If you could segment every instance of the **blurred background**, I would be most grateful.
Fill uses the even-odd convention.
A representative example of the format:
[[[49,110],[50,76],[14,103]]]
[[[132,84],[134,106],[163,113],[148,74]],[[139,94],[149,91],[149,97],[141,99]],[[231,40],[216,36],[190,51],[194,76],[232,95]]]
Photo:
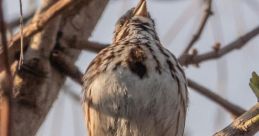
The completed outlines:
[[[258,61],[259,55],[259,38],[256,37],[240,50],[236,50],[232,52],[220,59],[203,63],[198,67],[191,66],[185,68],[187,76],[192,79],[213,90],[218,94],[232,102],[246,109],[252,107],[256,101],[256,97],[253,94],[248,85],[252,71],[259,73],[259,65]],[[148,0],[148,8],[156,23],[158,33],[164,46],[165,46],[177,56],[181,53],[197,30],[204,11],[204,0]],[[223,46],[233,41],[242,35],[259,25],[259,0],[213,0],[213,15],[206,26],[201,38],[194,46],[200,53],[211,51],[214,44],[219,42]],[[81,87],[69,79],[67,79],[66,83],[48,115],[46,120],[36,136],[83,136],[86,134],[80,100]],[[187,117],[186,136],[208,136],[213,134],[228,125],[232,120],[230,114],[214,103],[192,90],[188,90],[190,99]],[[138,0],[111,0],[108,5],[93,34],[90,40],[105,43],[110,43],[112,39],[113,35],[114,24],[121,15],[136,4]],[[19,18],[19,0],[5,0],[5,16],[8,23]],[[90,61],[95,57],[95,54],[84,51],[77,63],[81,70],[84,72]],[[24,16],[28,15],[36,9],[41,3],[37,0],[23,0],[23,6]]]

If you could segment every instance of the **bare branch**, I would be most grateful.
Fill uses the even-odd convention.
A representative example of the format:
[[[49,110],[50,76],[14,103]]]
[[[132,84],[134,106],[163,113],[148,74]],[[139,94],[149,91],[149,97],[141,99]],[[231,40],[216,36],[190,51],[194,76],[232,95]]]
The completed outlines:
[[[14,101],[13,112],[16,113],[20,113],[13,117],[13,123],[12,128],[14,134],[11,136],[30,136],[35,135],[38,129],[41,125],[45,119],[47,114],[52,106],[57,97],[60,90],[65,80],[65,76],[54,68],[50,66],[50,70],[45,77],[36,76],[40,83],[39,85],[37,81],[33,81],[35,78],[28,80],[22,80],[22,84],[25,81],[24,91],[29,89],[33,89],[29,83],[34,83],[32,87],[37,87],[34,92],[37,96],[32,96],[32,100],[36,97],[37,105],[30,105],[27,103],[23,103],[19,101]],[[108,2],[107,0],[85,0],[81,3],[77,3],[80,0],[73,0],[72,5],[75,5],[74,2],[77,2],[76,7],[70,5],[62,13],[61,18],[62,16],[58,31],[62,32],[64,36],[75,37],[75,40],[79,39],[84,38],[88,39],[97,23],[104,9]],[[25,56],[25,61],[35,56],[37,58],[42,56],[46,59],[42,60],[50,62],[49,58],[51,53],[49,49],[53,48],[52,41],[50,45],[46,43],[46,40],[51,40],[51,42],[54,37],[54,46],[58,48],[56,36],[50,35],[43,35],[37,40],[37,34],[32,36],[36,39],[32,41],[33,44],[28,44],[31,46],[35,44],[36,41],[42,45],[37,47],[43,47],[43,54],[38,54],[34,53],[29,55],[28,52],[30,48],[26,49],[25,55],[28,54],[28,56]],[[65,54],[74,64],[80,54],[80,51],[71,49],[66,51],[67,47],[65,50]],[[46,25],[51,23],[48,23],[44,25],[43,31],[53,31],[51,28],[47,29]],[[38,74],[37,71],[29,71],[33,73],[27,78],[33,77],[35,73]],[[66,2],[67,0],[62,1],[58,0],[50,0],[58,2],[53,5],[55,5],[60,2]],[[36,66],[40,59],[33,59],[37,61],[32,61],[32,63],[36,62]],[[40,16],[45,14],[46,12],[41,12]],[[45,46],[50,46],[50,48],[45,49]],[[53,19],[57,19],[57,15],[56,17],[50,20],[53,21]],[[33,19],[38,20],[38,18],[36,17]],[[50,9],[46,8],[47,11]]]
[[[226,110],[232,114],[236,117],[237,117],[243,114],[246,110],[245,110],[238,106],[230,102],[216,94],[212,91],[201,85],[197,83],[190,79],[188,79],[188,86],[193,89],[195,90],[199,93],[205,96],[209,99],[213,101],[221,106]]]
[[[248,111],[241,116],[236,119],[228,126],[219,132],[213,135],[216,136],[252,136],[259,131],[259,103],[258,103]]]
[[[75,81],[80,85],[82,86],[83,84],[82,78],[83,80],[83,74],[79,69],[65,54],[60,51],[57,51],[57,50],[53,52],[50,59],[51,61],[52,66],[56,68],[57,70]],[[65,93],[67,93],[74,100],[79,102],[80,100],[80,96],[79,96],[70,90],[72,89],[66,89],[70,87],[67,86],[65,90],[64,88]]]
[[[81,50],[85,50],[90,51],[96,53],[97,53],[106,47],[110,45],[109,44],[105,44],[97,42],[88,41],[83,39],[77,39],[77,40],[76,42],[73,38],[71,39],[70,37],[70,39],[66,37],[64,37],[63,40],[67,43],[70,48]],[[61,43],[64,43],[62,40]]]
[[[92,0],[66,0],[62,1],[59,1],[54,4],[44,12],[43,13],[38,15],[38,17],[31,22],[25,27],[24,28],[24,39],[25,43],[29,40],[30,36],[34,35],[35,34],[44,28],[45,25],[49,23],[50,19],[51,20],[65,11],[65,9],[69,10],[83,6],[85,2],[86,5],[87,4]],[[14,60],[14,55],[19,49],[17,48],[17,44],[18,46],[21,39],[19,32],[17,34],[13,36],[11,40],[9,42],[8,46],[10,53],[10,57],[9,57],[11,64]],[[3,52],[1,48],[0,51],[0,58],[2,58]],[[0,61],[0,66],[3,62]]]
[[[203,54],[197,55],[188,55],[182,56],[179,60],[181,64],[186,66],[192,64],[198,64],[202,62],[210,60],[219,58],[223,56],[236,49],[239,49],[243,47],[252,39],[259,34],[259,26],[257,27],[251,31],[242,36],[236,40],[227,45],[220,49],[216,51],[214,50]]]
[[[52,62],[51,64],[61,72],[69,77],[70,77],[79,84],[82,85],[82,79],[83,75],[79,69],[74,65],[73,61],[68,58],[65,54],[60,51],[57,51],[57,50],[53,52],[51,56],[51,62]]]
[[[93,52],[98,52],[105,48],[106,47],[110,45],[108,44],[104,44],[96,42],[86,41],[84,41],[80,40],[76,45],[71,48],[73,48],[83,50],[81,49],[86,50]]]
[[[24,28],[24,37],[28,38],[29,37],[32,35],[33,35],[43,29],[44,26],[52,19],[61,13],[65,8],[73,2],[70,0],[66,0],[68,1],[60,1],[56,3],[47,10],[38,16],[38,18],[34,20],[30,23]],[[19,34],[16,34],[11,40],[8,47],[16,45],[16,43],[20,41],[20,37],[21,38]]]
[[[186,55],[184,54],[188,54],[188,53],[193,46],[200,38],[200,36],[201,36],[206,25],[210,16],[213,14],[212,11],[212,0],[205,0],[206,7],[204,11],[204,14],[202,18],[198,29],[196,33],[194,34],[192,39],[184,51],[181,56]]]
[[[0,25],[1,39],[1,43],[3,47],[3,55],[1,58],[4,63],[4,65],[0,65],[0,69],[4,69],[6,73],[6,77],[7,81],[5,82],[8,84],[1,84],[0,89],[0,135],[3,136],[7,136],[11,135],[11,113],[12,100],[11,102],[12,90],[12,77],[11,73],[10,64],[8,57],[7,36],[6,38],[6,28],[4,19],[3,8],[2,6],[3,2],[4,1],[0,0]],[[2,89],[1,87],[2,85]]]

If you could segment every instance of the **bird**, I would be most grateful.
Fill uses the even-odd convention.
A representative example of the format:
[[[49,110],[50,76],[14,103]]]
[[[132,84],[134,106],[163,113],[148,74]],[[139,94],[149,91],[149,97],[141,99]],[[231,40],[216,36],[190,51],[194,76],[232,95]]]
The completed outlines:
[[[82,107],[84,112],[85,122],[88,132],[88,136],[183,136],[184,132],[187,108],[188,106],[188,94],[186,77],[183,69],[174,55],[162,45],[157,34],[154,21],[148,11],[146,0],[140,0],[136,7],[129,10],[117,21],[115,28],[113,39],[111,45],[100,51],[89,65],[83,77]]]

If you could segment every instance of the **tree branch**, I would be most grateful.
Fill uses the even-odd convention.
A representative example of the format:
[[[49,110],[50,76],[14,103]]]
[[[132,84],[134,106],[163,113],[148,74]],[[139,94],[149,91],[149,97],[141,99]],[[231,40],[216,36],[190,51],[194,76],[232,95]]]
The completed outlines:
[[[63,74],[52,67],[45,73],[39,72],[34,69],[28,68],[26,64],[22,69],[23,71],[16,71],[16,73],[21,75],[16,76],[17,79],[15,83],[16,87],[15,88],[21,89],[21,92],[26,95],[32,94],[25,91],[32,90],[35,86],[34,92],[32,96],[31,95],[32,100],[36,100],[36,103],[32,105],[27,102],[20,101],[20,99],[14,102],[13,112],[18,114],[12,118],[13,123],[12,128],[13,132],[13,136],[30,136],[35,135],[37,131],[45,119],[47,114],[52,106],[58,95],[60,89],[64,83],[65,77]],[[61,23],[59,23],[58,30],[62,32],[63,36],[70,37],[74,37],[77,42],[77,39],[89,38],[103,11],[105,7],[108,2],[107,0],[83,0],[83,2],[80,0],[68,0],[73,1],[72,5],[76,5],[76,7],[72,6],[67,6],[66,9],[62,10],[62,14],[55,13],[55,18],[51,19],[51,21],[57,19],[57,15],[61,15]],[[31,50],[32,54],[29,54],[29,48],[24,53],[29,55],[25,57],[25,62],[27,58],[32,60],[31,63],[36,63],[31,65],[36,67],[39,63],[38,59],[32,59],[31,58],[37,58],[41,55],[40,58],[43,57],[49,64],[50,51],[53,47],[53,38],[55,39],[54,44],[54,49],[59,48],[55,37],[55,33],[51,32],[51,35],[43,34],[42,36],[38,36],[38,33],[33,35],[33,42],[29,45],[34,47],[34,43],[37,48],[42,48],[44,51],[40,54],[35,53]],[[71,63],[75,63],[81,51],[66,48],[64,53],[71,61]],[[49,22],[41,26],[44,27],[40,33],[44,31],[57,31],[50,28],[46,30],[47,24],[52,24]],[[37,17],[33,20],[40,20],[38,17],[42,17],[46,12],[43,12]],[[61,2],[65,2],[67,1],[54,0],[50,0],[58,2],[53,5],[55,5]],[[19,88],[19,85],[22,85],[23,89]],[[49,44],[45,43],[48,41],[52,42]],[[28,80],[23,80],[25,76]],[[25,71],[30,74],[25,74],[24,75]],[[48,7],[45,11],[49,11]],[[31,36],[27,35],[27,39]],[[76,3],[81,1],[83,3]],[[41,84],[37,84],[38,81]],[[33,77],[36,75],[37,78]],[[45,46],[50,46],[46,48]],[[37,96],[33,95],[37,94]],[[75,12],[72,14],[70,13]],[[15,46],[11,47],[14,48]]]
[[[8,53],[10,52],[8,52],[6,32],[6,27],[5,25],[3,12],[2,7],[2,0],[0,0],[0,25],[1,37],[1,41],[3,52],[2,54],[4,55],[0,57],[0,59],[1,57],[4,63],[4,65],[0,65],[0,69],[5,69],[7,73],[9,78],[8,78],[11,83],[11,76],[10,63],[8,57],[9,56]]]
[[[248,111],[241,116],[236,119],[228,126],[224,129],[217,133],[213,135],[216,136],[252,136],[259,131],[259,103],[258,103]]]
[[[259,103],[258,103],[248,111],[241,116],[239,117],[235,120],[228,126],[226,128],[215,134],[213,135],[216,136],[252,136],[259,131]],[[257,98],[257,102],[259,99],[259,77],[254,71],[253,73],[249,83],[250,87]]]
[[[11,117],[12,97],[12,77],[11,73],[10,64],[8,57],[7,36],[6,38],[6,28],[4,19],[3,8],[2,6],[3,2],[4,1],[0,0],[0,25],[1,39],[1,43],[3,47],[3,55],[1,58],[1,59],[4,63],[4,65],[0,65],[0,69],[3,69],[6,74],[5,75],[6,80],[4,84],[3,81],[0,86],[0,135],[3,136],[8,136],[12,134],[11,127]]]
[[[193,46],[200,38],[200,36],[201,36],[206,25],[210,16],[213,14],[212,11],[212,0],[206,0],[204,1],[206,6],[204,12],[204,14],[201,20],[200,24],[196,33],[194,34],[192,39],[186,48],[183,52],[181,56],[185,56],[183,55],[188,54],[189,51]]]
[[[190,79],[188,79],[188,86],[193,89],[197,91],[199,93],[203,95],[209,99],[213,101],[218,104],[226,110],[232,114],[236,117],[238,117],[243,114],[243,113],[247,111],[243,109],[242,108],[230,102],[216,94],[212,91],[201,85],[197,83]]]
[[[55,50],[52,54],[50,59],[51,61],[52,66],[53,66],[59,70],[57,71],[59,71],[71,78],[79,84],[81,85],[83,84],[82,79],[83,75],[79,69],[79,68],[76,67],[71,59],[69,58],[63,53],[61,51]]]
[[[66,46],[69,46],[71,48],[81,50],[85,50],[90,51],[96,53],[97,53],[106,47],[110,45],[109,44],[105,44],[97,42],[87,41],[88,40],[78,39],[75,43],[74,39],[70,39],[65,37],[64,40],[68,45]]]
[[[239,49],[243,47],[252,39],[259,34],[259,26],[257,27],[239,38],[236,40],[230,43],[222,48],[218,50],[216,50],[206,53],[198,55],[188,55],[182,56],[179,60],[181,64],[187,66],[191,64],[198,64],[202,62],[210,60],[219,58],[223,56],[236,49]]]
[[[61,0],[63,1],[59,1],[54,4],[44,12],[38,15],[38,17],[32,21],[25,27],[24,28],[23,32],[24,38],[25,43],[27,43],[31,36],[42,30],[46,24],[48,24],[51,20],[65,11],[68,10],[72,11],[72,9],[77,9],[75,8],[81,7],[85,4],[87,4],[92,0]],[[10,53],[9,57],[11,64],[14,60],[14,57],[15,53],[19,51],[19,48],[17,48],[17,44],[18,46],[21,38],[21,37],[19,33],[16,33],[9,42],[8,46]],[[1,48],[0,51],[0,58],[2,58],[3,52]],[[3,62],[0,61],[0,65],[2,65]]]

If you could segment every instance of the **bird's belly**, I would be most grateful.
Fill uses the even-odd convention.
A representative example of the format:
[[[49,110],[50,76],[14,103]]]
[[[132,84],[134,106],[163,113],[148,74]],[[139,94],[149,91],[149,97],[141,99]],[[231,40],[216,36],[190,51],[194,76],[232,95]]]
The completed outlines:
[[[87,113],[92,115],[87,115],[88,119],[88,123],[94,123],[90,126],[95,126],[91,131],[98,131],[103,130],[103,134],[109,136],[143,136],[155,136],[163,134],[165,135],[175,133],[170,131],[175,131],[177,118],[180,108],[179,106],[180,100],[177,83],[171,76],[170,74],[164,73],[160,74],[156,73],[151,73],[147,76],[141,79],[141,78],[124,69],[121,69],[115,72],[100,74],[92,83],[87,93],[87,99],[89,99],[91,103],[86,105]],[[98,132],[100,136],[102,136],[102,134]]]

